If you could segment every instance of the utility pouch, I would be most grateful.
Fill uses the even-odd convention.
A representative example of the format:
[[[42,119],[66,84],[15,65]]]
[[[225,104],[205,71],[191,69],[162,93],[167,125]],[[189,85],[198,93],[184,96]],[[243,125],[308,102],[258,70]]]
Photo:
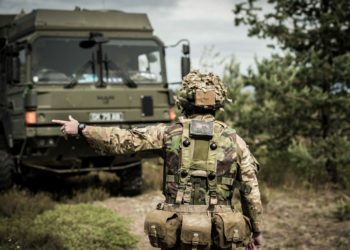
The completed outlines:
[[[171,248],[176,245],[179,233],[181,222],[180,218],[178,217],[176,213],[167,211],[160,210],[156,210],[151,212],[147,214],[144,225],[144,229],[149,238],[150,242],[153,247],[161,248]]]
[[[221,248],[228,248],[234,244],[237,246],[245,246],[249,244],[250,240],[251,230],[251,226],[248,218],[241,213],[236,211],[231,211],[233,212],[217,213],[214,216],[214,240],[215,244]]]
[[[191,246],[191,249],[197,249],[197,247],[206,246],[210,246],[211,242],[211,228],[212,226],[211,221],[211,217],[206,213],[199,214],[184,214],[182,218],[181,238],[181,242],[186,246]]]

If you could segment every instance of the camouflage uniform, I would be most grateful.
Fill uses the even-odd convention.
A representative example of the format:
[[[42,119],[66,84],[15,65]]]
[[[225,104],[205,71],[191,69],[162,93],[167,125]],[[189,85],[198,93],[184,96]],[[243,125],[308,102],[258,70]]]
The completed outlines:
[[[114,127],[88,127],[83,131],[84,135],[93,147],[106,153],[115,154],[125,154],[145,150],[161,150],[164,161],[164,167],[165,175],[163,192],[165,196],[165,202],[157,207],[159,211],[149,217],[151,222],[146,221],[145,228],[149,235],[152,245],[168,249],[180,247],[179,236],[181,234],[182,249],[186,249],[186,245],[193,249],[208,249],[213,246],[217,249],[230,249],[235,245],[247,245],[250,240],[250,232],[260,232],[260,217],[262,210],[257,178],[258,164],[241,137],[236,134],[235,130],[229,128],[223,123],[215,120],[214,116],[210,114],[194,114],[184,118],[180,118],[179,122],[170,126],[163,124],[127,130]],[[239,189],[244,217],[239,215],[232,207],[231,201],[235,187]],[[207,138],[191,136],[197,132],[189,132],[191,126],[194,131],[196,125],[200,130],[209,129],[204,134],[214,131],[212,136]],[[190,222],[192,217],[201,222],[192,227],[196,222]],[[210,226],[206,229],[200,230],[206,223]],[[183,229],[189,224],[189,234]],[[201,217],[196,215],[205,215]]]

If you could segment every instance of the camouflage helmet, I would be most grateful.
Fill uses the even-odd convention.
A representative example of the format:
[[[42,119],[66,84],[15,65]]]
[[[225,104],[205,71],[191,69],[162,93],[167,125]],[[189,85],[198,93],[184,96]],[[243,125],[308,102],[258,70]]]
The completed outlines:
[[[199,108],[209,110],[216,110],[223,107],[225,100],[231,101],[227,97],[227,89],[224,85],[219,76],[212,73],[207,74],[199,72],[199,70],[193,70],[183,78],[182,85],[181,89],[179,90],[175,99],[177,104],[178,108],[182,110],[186,110],[195,108]]]

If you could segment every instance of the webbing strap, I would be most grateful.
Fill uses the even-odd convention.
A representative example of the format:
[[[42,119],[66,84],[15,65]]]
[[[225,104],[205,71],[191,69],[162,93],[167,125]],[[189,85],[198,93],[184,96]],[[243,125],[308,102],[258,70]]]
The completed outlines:
[[[189,141],[190,143],[186,148],[186,146],[182,146],[181,155],[181,169],[190,169],[191,161],[193,155],[194,143],[191,143],[190,139],[189,136],[189,131],[190,121],[188,120],[184,120],[183,124],[182,143],[186,142],[184,141]]]
[[[198,140],[190,138],[190,124],[191,120],[187,119],[182,120],[183,129],[182,138],[181,163],[179,173],[179,184],[176,199],[176,204],[186,203],[190,203],[191,199],[192,189],[193,189],[191,181],[191,171],[196,169],[196,164],[200,163],[198,166],[203,164],[208,175],[207,174],[208,189],[210,198],[209,203],[211,205],[216,205],[218,201],[216,192],[217,188],[217,179],[216,175],[217,171],[217,145],[220,139],[220,137],[225,128],[222,124],[218,122],[214,122],[213,132],[213,136],[209,142],[210,147],[209,147],[206,159],[206,161],[197,159],[195,161],[193,157],[194,153],[195,145]],[[195,169],[191,169],[192,166]],[[171,177],[168,179],[172,179]]]
[[[220,123],[214,122],[214,130],[213,137],[210,142],[210,148],[208,152],[207,166],[208,178],[208,186],[210,199],[209,202],[210,205],[216,205],[218,202],[217,193],[216,195],[217,185],[217,175],[216,177],[217,170],[217,145],[219,141],[221,135],[224,130],[223,128],[224,128]],[[213,148],[214,143],[216,146],[214,147]]]
[[[234,181],[235,180],[231,177],[217,177],[217,182],[218,184],[222,184],[232,186]]]
[[[182,137],[181,162],[180,169],[178,174],[179,176],[179,183],[178,190],[176,196],[176,202],[177,204],[181,204],[182,202],[187,203],[189,203],[191,199],[192,186],[190,184],[190,174],[188,173],[191,165],[191,160],[193,155],[194,143],[191,143],[189,136],[189,132],[190,120],[183,120],[182,122],[183,128]],[[190,143],[186,146],[184,145],[187,140]],[[183,170],[187,172],[187,174],[183,174]]]
[[[217,163],[217,159],[216,154],[217,156],[217,152],[216,147],[213,151],[213,149],[209,149],[208,153],[207,166],[207,171],[216,173]],[[214,144],[213,143],[217,144],[223,131],[221,125],[217,123],[214,123],[214,132],[213,137],[210,142],[210,144]]]

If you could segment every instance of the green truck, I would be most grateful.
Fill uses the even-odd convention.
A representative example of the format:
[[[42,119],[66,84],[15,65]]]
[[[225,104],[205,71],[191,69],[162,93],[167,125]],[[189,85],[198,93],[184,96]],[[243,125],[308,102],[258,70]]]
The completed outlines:
[[[101,155],[92,150],[83,138],[73,138],[65,139],[61,137],[59,127],[50,122],[54,119],[67,119],[69,114],[80,121],[90,125],[107,126],[118,126],[122,128],[140,127],[161,122],[168,123],[175,119],[175,115],[173,95],[167,82],[165,55],[166,47],[161,40],[154,35],[152,27],[146,14],[128,13],[113,10],[107,11],[83,10],[77,8],[71,11],[63,10],[35,10],[28,14],[22,13],[15,15],[0,15],[0,190],[11,187],[14,175],[22,175],[29,171],[35,170],[44,171],[59,175],[78,174],[95,170],[113,171],[120,176],[122,189],[127,195],[141,192],[142,178],[141,158],[151,156],[154,152],[123,156]],[[188,74],[190,68],[189,45],[183,44],[181,63],[182,75]]]

